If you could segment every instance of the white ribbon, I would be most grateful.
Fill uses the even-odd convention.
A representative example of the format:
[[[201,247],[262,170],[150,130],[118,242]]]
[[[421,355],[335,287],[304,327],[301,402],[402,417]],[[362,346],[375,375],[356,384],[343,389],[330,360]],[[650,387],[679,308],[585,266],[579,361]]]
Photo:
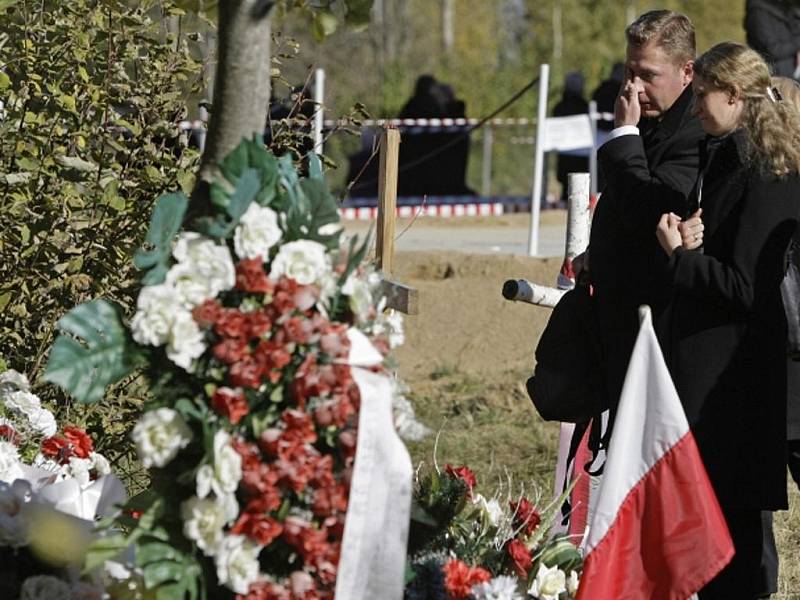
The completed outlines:
[[[351,343],[349,363],[361,397],[356,454],[336,585],[335,598],[345,600],[401,600],[403,595],[407,542],[410,513],[413,468],[407,449],[395,431],[392,413],[392,389],[388,377],[362,368],[380,364],[383,358],[360,331],[351,328],[347,333]]]

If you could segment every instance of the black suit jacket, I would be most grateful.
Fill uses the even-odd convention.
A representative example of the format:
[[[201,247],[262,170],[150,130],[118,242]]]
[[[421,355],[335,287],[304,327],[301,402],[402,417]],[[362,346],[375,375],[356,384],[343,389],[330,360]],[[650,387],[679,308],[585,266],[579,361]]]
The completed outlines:
[[[666,267],[666,258],[655,237],[656,224],[664,212],[674,212],[683,216],[687,211],[687,198],[697,177],[699,162],[699,144],[704,136],[698,119],[691,115],[692,92],[688,87],[659,122],[644,120],[640,123],[640,135],[625,135],[607,142],[598,151],[598,160],[609,182],[599,200],[592,222],[589,250],[589,277],[594,290],[595,307],[607,381],[608,403],[615,410],[638,329],[637,308],[643,303],[651,306],[656,325],[670,295]]]
[[[784,254],[795,228],[800,208],[800,181],[796,176],[779,179],[754,169],[747,158],[747,143],[743,134],[737,133],[727,137],[712,158],[703,180],[702,203],[705,230],[702,252],[677,249],[667,264],[675,294],[664,319],[669,331],[662,338],[668,364],[713,485],[722,504],[732,508],[773,509],[786,508],[786,322],[779,287],[784,271]]]

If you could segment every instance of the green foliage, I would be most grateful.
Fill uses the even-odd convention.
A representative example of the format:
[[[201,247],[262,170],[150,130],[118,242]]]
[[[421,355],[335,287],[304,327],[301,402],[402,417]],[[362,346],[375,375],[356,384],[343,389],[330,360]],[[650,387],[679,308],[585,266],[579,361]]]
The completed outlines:
[[[59,320],[58,327],[62,332],[53,345],[43,379],[60,386],[79,402],[90,403],[101,401],[107,386],[120,380],[133,369],[135,352],[128,339],[126,329],[122,323],[120,311],[118,307],[104,300],[95,300],[75,308]]]
[[[182,192],[162,195],[157,202],[150,220],[150,225],[145,240],[153,248],[149,250],[139,249],[134,256],[134,264],[138,269],[151,269],[142,279],[143,285],[153,285],[163,282],[168,268],[168,262],[171,256],[171,246],[174,236],[180,229],[188,204],[188,200]]]
[[[202,65],[191,56],[198,48],[189,37],[169,34],[164,26],[174,4],[149,0],[133,4],[115,1],[77,0],[70,2],[20,0],[0,5],[0,92],[6,116],[0,120],[0,319],[0,351],[9,367],[26,373],[39,395],[60,405],[58,417],[89,427],[117,470],[133,469],[126,438],[143,393],[133,377],[115,386],[108,402],[79,412],[72,411],[68,399],[38,385],[57,320],[72,307],[98,296],[115,300],[128,313],[132,307],[135,272],[130,257],[142,243],[153,203],[165,190],[180,188],[188,192],[193,185],[198,152],[188,149],[177,123],[186,115],[185,96],[200,89]]]

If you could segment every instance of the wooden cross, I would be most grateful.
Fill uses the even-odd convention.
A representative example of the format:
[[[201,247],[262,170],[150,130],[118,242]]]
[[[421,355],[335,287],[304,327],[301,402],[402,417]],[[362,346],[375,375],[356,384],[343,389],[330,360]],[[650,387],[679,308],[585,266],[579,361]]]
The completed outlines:
[[[387,307],[409,315],[418,314],[418,290],[390,279],[393,266],[399,155],[400,133],[396,128],[386,128],[382,134],[380,144],[380,159],[378,191],[378,223],[376,253],[378,267],[384,273],[383,292],[387,300]]]

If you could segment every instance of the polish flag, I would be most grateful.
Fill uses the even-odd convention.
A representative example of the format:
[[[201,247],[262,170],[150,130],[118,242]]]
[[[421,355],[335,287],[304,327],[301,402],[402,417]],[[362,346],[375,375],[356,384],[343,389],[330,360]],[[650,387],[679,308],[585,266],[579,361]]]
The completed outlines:
[[[732,559],[734,549],[727,527],[655,336],[648,306],[640,308],[640,329],[626,376],[602,478],[584,542],[585,560],[577,600],[686,600],[702,588]]]

